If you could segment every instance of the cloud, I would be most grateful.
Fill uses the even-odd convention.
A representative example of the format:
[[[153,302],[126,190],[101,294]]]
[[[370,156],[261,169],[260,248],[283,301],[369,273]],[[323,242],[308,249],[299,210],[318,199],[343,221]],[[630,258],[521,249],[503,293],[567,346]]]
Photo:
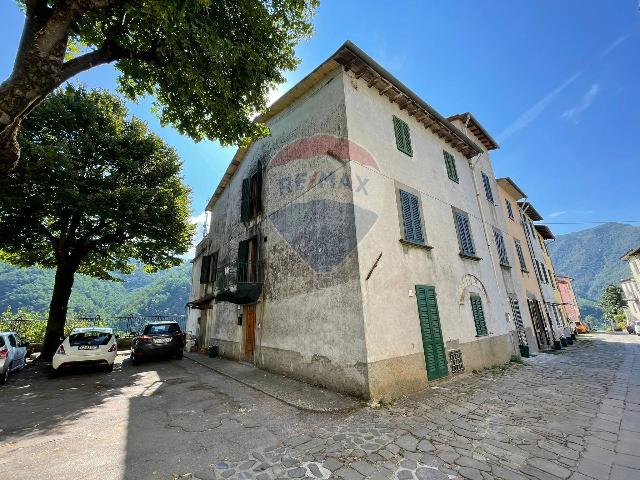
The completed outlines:
[[[543,112],[563,91],[580,77],[594,64],[593,59],[589,64],[571,76],[518,117],[497,136],[498,143],[502,143],[508,138],[517,132],[523,129],[540,116]],[[632,35],[626,34],[618,37],[596,55],[595,60],[599,60],[607,56],[627,39]]]
[[[581,210],[577,209],[575,210],[567,210],[552,212],[544,217],[548,219],[555,218],[569,214],[574,215],[587,215],[592,214],[595,212],[592,210]]]
[[[562,113],[561,117],[572,121],[577,122],[580,115],[582,113],[590,107],[595,97],[599,92],[600,88],[598,84],[594,83],[590,88],[583,96],[581,102],[575,106],[566,111]]]
[[[562,211],[553,212],[546,217],[551,218],[555,218],[563,215],[569,212],[566,210]]]
[[[189,220],[191,224],[196,225],[196,230],[192,238],[191,247],[185,253],[182,257],[187,260],[194,258],[197,244],[202,240],[203,236],[203,225],[207,219],[207,212],[203,212],[196,216],[191,216]]]
[[[190,223],[198,225],[200,225],[204,223],[206,219],[206,212],[203,211],[202,213],[196,216],[194,216],[190,217]]]

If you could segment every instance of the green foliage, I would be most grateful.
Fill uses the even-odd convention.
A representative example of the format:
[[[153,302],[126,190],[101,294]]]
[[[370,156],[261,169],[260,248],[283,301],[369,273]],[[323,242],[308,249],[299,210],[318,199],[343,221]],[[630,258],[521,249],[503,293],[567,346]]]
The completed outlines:
[[[132,272],[130,258],[138,259],[151,269],[172,267],[181,263],[179,255],[187,251],[194,228],[189,222],[189,192],[180,175],[181,164],[175,152],[147,129],[146,125],[135,118],[128,120],[123,102],[107,92],[67,86],[48,97],[25,121],[19,138],[22,149],[22,161],[18,168],[0,180],[0,246],[5,260],[16,265],[54,267],[64,260],[77,266],[77,272],[103,279],[116,280],[111,271]]]
[[[558,236],[555,242],[549,242],[548,246],[557,273],[574,278],[574,288],[578,297],[588,301],[596,302],[606,285],[612,283],[618,283],[621,279],[629,276],[629,268],[628,263],[620,259],[623,254],[632,248],[640,245],[640,227],[617,223],[608,223],[593,228]],[[597,317],[597,312],[588,312]]]
[[[599,303],[600,308],[602,308],[606,319],[614,319],[615,321],[617,315],[622,315],[624,319],[623,307],[627,305],[624,299],[624,293],[622,288],[618,285],[609,284],[605,288],[601,296]]]

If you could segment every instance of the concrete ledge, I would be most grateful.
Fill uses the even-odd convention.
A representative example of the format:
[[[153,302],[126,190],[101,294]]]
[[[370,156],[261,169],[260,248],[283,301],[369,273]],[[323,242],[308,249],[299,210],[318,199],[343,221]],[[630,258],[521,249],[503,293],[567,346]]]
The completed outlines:
[[[204,355],[195,353],[184,353],[185,357],[218,373],[264,393],[287,404],[302,410],[321,413],[333,413],[348,412],[362,407],[365,405],[355,399],[289,378],[262,370],[252,366],[220,358],[210,358]]]

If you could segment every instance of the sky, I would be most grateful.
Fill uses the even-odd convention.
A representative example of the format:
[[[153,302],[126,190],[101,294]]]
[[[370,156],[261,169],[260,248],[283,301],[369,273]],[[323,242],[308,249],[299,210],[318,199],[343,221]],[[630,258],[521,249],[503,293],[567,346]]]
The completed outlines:
[[[510,176],[522,189],[557,235],[597,226],[597,222],[620,221],[640,225],[638,163],[640,159],[640,14],[638,0],[485,0],[437,0],[381,2],[375,1],[323,0],[314,19],[315,34],[296,48],[301,63],[296,71],[286,73],[287,82],[271,95],[273,101],[327,58],[349,38],[444,116],[470,111],[501,146],[490,154],[497,177]],[[184,179],[192,190],[193,217],[201,222],[203,210],[236,150],[210,141],[196,143],[170,127],[162,128],[151,110],[151,98],[129,105],[131,114],[146,121],[151,129],[177,150],[184,163]],[[23,25],[23,16],[13,0],[0,1],[0,80],[9,76]],[[73,82],[116,91],[117,69],[107,64],[74,77]]]

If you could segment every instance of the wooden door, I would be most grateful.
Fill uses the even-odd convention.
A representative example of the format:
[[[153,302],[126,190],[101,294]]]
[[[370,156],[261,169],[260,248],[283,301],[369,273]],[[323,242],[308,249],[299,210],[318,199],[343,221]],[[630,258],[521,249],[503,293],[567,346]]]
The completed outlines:
[[[244,353],[248,359],[253,359],[253,355],[255,348],[255,341],[256,319],[256,305],[246,305],[245,308],[245,332]]]
[[[430,380],[435,380],[444,377],[448,375],[448,367],[443,340],[436,297],[434,286],[416,285],[416,293],[425,360],[428,378]]]

